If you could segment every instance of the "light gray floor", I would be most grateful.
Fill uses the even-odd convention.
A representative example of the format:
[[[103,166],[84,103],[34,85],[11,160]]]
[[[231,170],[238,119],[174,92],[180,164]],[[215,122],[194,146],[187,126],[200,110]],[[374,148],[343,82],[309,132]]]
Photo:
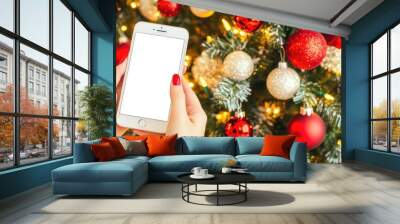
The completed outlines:
[[[353,200],[362,201],[368,205],[364,208],[360,214],[250,214],[126,214],[37,214],[33,212],[39,207],[54,200],[55,197],[51,195],[50,187],[47,185],[0,202],[0,223],[27,223],[31,224],[68,223],[83,223],[87,224],[91,223],[124,224],[159,224],[198,224],[213,224],[226,223],[230,224],[277,223],[303,223],[307,224],[318,223],[373,223],[396,224],[400,223],[400,175],[360,164],[348,163],[340,165],[314,164],[310,166],[309,177],[308,183],[315,183],[323,186],[340,197],[349,202]],[[316,200],[315,203],[321,203]]]

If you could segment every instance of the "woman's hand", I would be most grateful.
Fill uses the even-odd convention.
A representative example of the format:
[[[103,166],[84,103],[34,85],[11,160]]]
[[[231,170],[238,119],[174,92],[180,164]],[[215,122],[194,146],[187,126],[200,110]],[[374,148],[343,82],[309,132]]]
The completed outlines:
[[[175,74],[172,78],[170,86],[170,91],[171,103],[169,117],[165,135],[172,135],[176,134],[179,136],[204,136],[207,121],[207,117],[202,107],[198,98],[191,88],[181,78],[179,75]],[[116,67],[117,89],[117,106],[120,98],[120,93],[124,79],[124,74],[126,66],[126,61],[125,61]],[[129,129],[117,125],[117,135],[122,135]],[[134,129],[133,131],[137,134],[141,135],[150,134],[155,134],[150,132]]]
[[[170,109],[168,122],[166,130],[166,135],[178,134],[178,136],[204,136],[207,121],[207,117],[201,105],[199,100],[196,95],[193,91],[181,78],[178,74],[174,74],[172,77],[170,88],[171,105]]]

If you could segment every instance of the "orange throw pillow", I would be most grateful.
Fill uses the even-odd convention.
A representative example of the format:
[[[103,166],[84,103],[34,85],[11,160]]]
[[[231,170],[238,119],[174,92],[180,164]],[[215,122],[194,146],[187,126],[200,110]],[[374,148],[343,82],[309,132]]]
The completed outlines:
[[[260,153],[260,155],[265,156],[278,156],[283,157],[289,159],[290,151],[290,149],[292,145],[295,140],[296,136],[292,135],[266,135],[264,138],[264,144],[262,149]]]
[[[103,142],[98,144],[93,144],[91,145],[91,149],[96,159],[96,160],[100,162],[113,160],[117,158],[117,157],[113,148],[111,144],[107,142]]]
[[[146,140],[148,151],[148,156],[155,157],[155,156],[170,155],[175,155],[176,153],[176,149],[175,147],[176,143],[177,135],[168,136],[156,135],[149,135]]]
[[[117,158],[125,157],[126,156],[126,152],[123,146],[117,137],[103,137],[101,140],[101,142],[105,142],[109,143],[112,147],[114,151]]]
[[[127,135],[125,136],[121,136],[124,138],[129,141],[138,141],[136,140],[145,141],[147,139],[148,135],[144,135],[134,136]]]

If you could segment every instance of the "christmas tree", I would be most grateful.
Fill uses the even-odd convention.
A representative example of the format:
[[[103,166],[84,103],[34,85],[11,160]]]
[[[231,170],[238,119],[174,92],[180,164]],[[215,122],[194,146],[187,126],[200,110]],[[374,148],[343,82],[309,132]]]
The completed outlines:
[[[242,136],[262,136],[266,134],[294,134],[307,143],[309,151],[308,156],[310,162],[328,162],[337,163],[341,161],[341,132],[340,125],[341,99],[340,95],[341,59],[341,38],[312,31],[304,30],[233,15],[229,15],[182,5],[165,0],[118,0],[117,5],[117,64],[126,58],[134,25],[139,21],[146,21],[183,27],[189,31],[190,36],[185,63],[187,70],[183,76],[197,94],[208,117],[206,136],[223,136],[227,135]],[[238,129],[231,130],[234,124]]]

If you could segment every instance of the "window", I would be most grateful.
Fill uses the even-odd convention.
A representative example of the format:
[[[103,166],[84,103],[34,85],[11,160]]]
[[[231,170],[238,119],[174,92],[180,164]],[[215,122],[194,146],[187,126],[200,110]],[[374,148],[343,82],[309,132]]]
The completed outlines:
[[[15,30],[14,29],[14,24],[13,20],[14,16],[14,0],[1,0],[0,3],[0,26],[11,31]]]
[[[41,92],[42,96],[46,97],[46,86],[42,85],[42,87]]]
[[[29,94],[33,94],[34,92],[34,83],[31,81],[29,81],[28,84],[28,92]]]
[[[8,169],[61,157],[72,155],[74,141],[87,139],[87,132],[86,125],[78,121],[80,112],[76,112],[79,108],[73,106],[78,104],[79,98],[78,93],[86,86],[90,85],[91,72],[90,67],[90,32],[85,25],[66,2],[62,0],[18,0],[19,4],[14,4],[15,0],[0,0],[0,54],[0,170]],[[2,88],[3,82],[7,86]],[[14,21],[20,22],[14,25]]]
[[[6,72],[4,72],[0,70],[0,84],[2,85],[6,85],[7,83],[7,76]]]
[[[28,70],[29,79],[33,80],[34,78],[34,74],[33,70],[34,70],[32,66],[29,66],[29,72]]]
[[[0,84],[0,116],[2,115],[1,113],[12,113],[14,110],[14,85],[13,80],[14,72],[12,68],[12,58],[14,57],[13,53],[14,49],[14,40],[0,33],[0,55],[2,62],[0,68],[0,73],[2,74],[4,80],[6,76],[6,84]],[[2,6],[3,2],[0,2],[0,6]],[[0,13],[4,10],[0,8]],[[6,64],[4,59],[8,59]],[[0,148],[2,148],[2,145],[0,141]],[[0,21],[2,17],[0,14]],[[3,119],[1,116],[0,120]],[[0,162],[1,165],[1,159]]]
[[[36,95],[39,96],[41,94],[40,89],[40,84],[36,84]]]
[[[4,92],[6,91],[7,83],[8,85],[7,76],[8,64],[7,55],[0,53],[0,91]]]
[[[400,24],[387,31],[373,42],[370,46],[371,58],[371,76],[370,80],[371,90],[371,149],[395,153],[400,153],[400,67]]]

